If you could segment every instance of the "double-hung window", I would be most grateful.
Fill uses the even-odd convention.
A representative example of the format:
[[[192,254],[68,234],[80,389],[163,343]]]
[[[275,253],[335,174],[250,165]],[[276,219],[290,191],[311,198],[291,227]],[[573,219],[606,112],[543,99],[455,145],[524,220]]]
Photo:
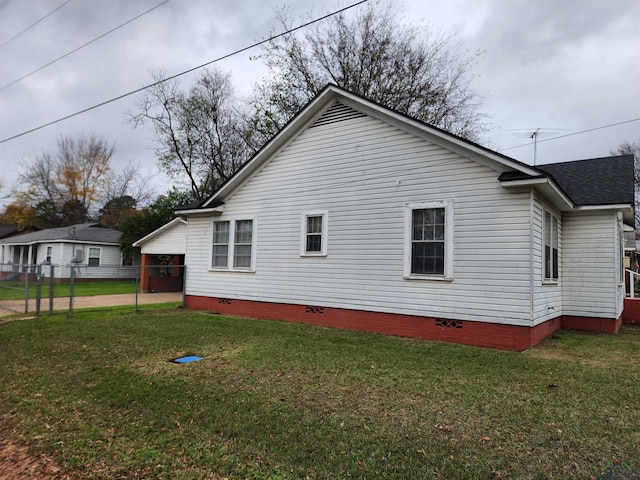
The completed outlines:
[[[241,219],[219,220],[214,220],[213,225],[213,237],[211,269],[219,269],[245,271],[251,271],[255,270],[255,218],[243,218]]]
[[[405,221],[405,257],[404,274],[405,278],[452,280],[453,248],[453,202],[425,202],[407,205]]]
[[[302,217],[301,234],[301,250],[300,254],[303,256],[327,256],[327,238],[328,214],[326,210],[318,210],[304,213]]]
[[[91,267],[99,267],[100,265],[100,257],[101,249],[96,247],[90,247],[88,250],[88,266]]]
[[[47,264],[51,264],[52,258],[52,246],[47,246],[46,249],[46,262]]]
[[[556,217],[548,211],[544,210],[543,240],[544,250],[544,280],[550,282],[556,282],[559,277],[558,241],[558,221]]]

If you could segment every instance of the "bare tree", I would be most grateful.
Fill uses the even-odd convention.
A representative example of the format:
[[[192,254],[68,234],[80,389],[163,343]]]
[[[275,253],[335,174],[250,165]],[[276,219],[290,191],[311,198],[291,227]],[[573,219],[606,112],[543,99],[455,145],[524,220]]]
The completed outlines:
[[[234,98],[229,76],[216,70],[206,70],[196,78],[195,84],[186,92],[182,91],[175,80],[163,81],[164,77],[160,72],[153,74],[155,86],[147,90],[137,103],[137,113],[128,113],[129,121],[135,128],[147,122],[151,124],[155,133],[156,152],[161,169],[176,180],[185,179],[189,189],[196,198],[205,198],[232,175],[247,158],[250,153],[245,140],[245,129]]]
[[[472,69],[480,52],[464,52],[452,42],[452,37],[440,34],[427,27],[407,26],[400,23],[389,6],[385,9],[372,5],[353,19],[340,15],[305,33],[290,34],[267,44],[262,57],[270,71],[270,77],[257,86],[256,93],[251,102],[256,113],[252,119],[255,130],[260,134],[254,141],[256,145],[271,137],[296,113],[328,83],[333,83],[403,113],[469,139],[476,139],[484,130],[485,116],[478,112],[480,99],[471,89]],[[286,29],[290,26],[285,16],[280,15],[280,27]]]
[[[35,208],[36,226],[42,229],[87,221],[93,216],[96,202],[100,200],[106,177],[110,171],[110,161],[115,149],[114,145],[94,134],[80,136],[76,138],[62,137],[58,140],[58,151],[54,154],[43,152],[27,163],[23,165],[23,171],[19,177],[20,188],[16,188],[13,192],[19,203]]]

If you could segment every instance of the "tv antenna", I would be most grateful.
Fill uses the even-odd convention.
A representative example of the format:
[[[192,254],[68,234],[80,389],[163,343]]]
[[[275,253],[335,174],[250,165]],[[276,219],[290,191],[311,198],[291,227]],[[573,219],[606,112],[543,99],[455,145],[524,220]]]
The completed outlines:
[[[511,130],[512,133],[517,136],[523,138],[529,138],[533,140],[534,153],[533,156],[533,166],[537,165],[536,164],[537,158],[537,148],[538,138],[542,138],[555,135],[565,131],[569,131],[571,129],[556,129],[539,127],[537,128],[522,129],[516,130]]]

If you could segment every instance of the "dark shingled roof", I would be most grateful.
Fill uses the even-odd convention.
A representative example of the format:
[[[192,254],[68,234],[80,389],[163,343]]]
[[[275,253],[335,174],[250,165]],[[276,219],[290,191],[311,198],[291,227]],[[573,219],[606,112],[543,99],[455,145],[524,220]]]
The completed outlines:
[[[5,227],[0,227],[0,239],[3,238],[10,236],[14,234],[18,231],[18,227],[16,226],[7,226]]]
[[[616,156],[574,161],[541,165],[535,167],[550,175],[576,205],[597,205],[634,204],[634,159],[633,155]]]
[[[97,223],[84,223],[65,227],[53,228],[11,237],[1,241],[0,243],[22,244],[39,243],[50,241],[72,241],[94,243],[113,244],[117,246],[121,233]]]

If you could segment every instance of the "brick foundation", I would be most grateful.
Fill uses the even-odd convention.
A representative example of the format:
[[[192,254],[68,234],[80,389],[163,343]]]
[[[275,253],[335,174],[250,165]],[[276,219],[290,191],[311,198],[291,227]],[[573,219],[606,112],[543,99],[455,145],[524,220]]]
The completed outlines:
[[[622,316],[617,319],[594,318],[590,317],[562,316],[561,319],[561,328],[572,330],[587,331],[617,334],[622,322]]]
[[[509,350],[522,351],[537,344],[561,328],[561,319],[553,319],[531,328],[519,326],[415,316],[333,308],[309,305],[297,305],[186,295],[186,306],[193,309],[213,311],[223,314],[270,320],[292,321],[321,326],[370,332],[430,340],[434,340]]]

